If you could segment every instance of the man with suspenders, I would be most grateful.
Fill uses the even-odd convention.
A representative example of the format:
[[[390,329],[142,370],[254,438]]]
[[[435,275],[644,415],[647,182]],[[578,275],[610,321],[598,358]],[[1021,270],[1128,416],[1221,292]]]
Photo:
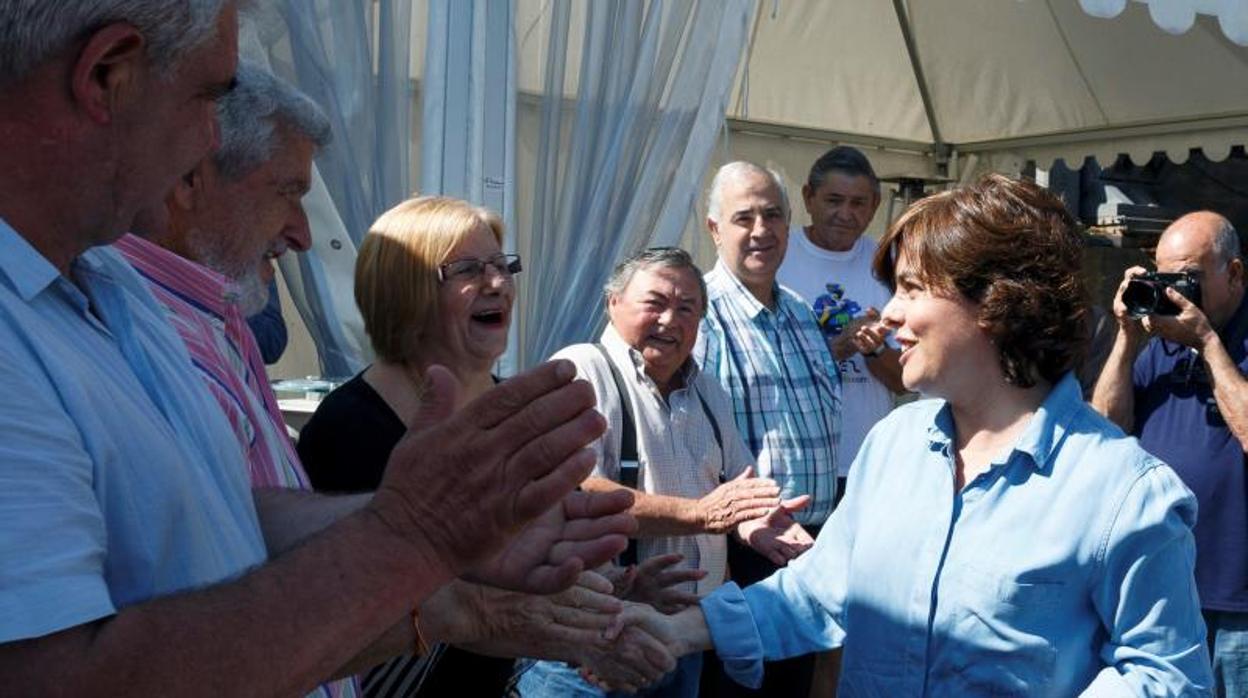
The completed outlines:
[[[701,273],[686,252],[671,247],[643,251],[617,266],[605,288],[610,323],[598,344],[572,345],[555,354],[576,364],[579,377],[591,383],[597,396],[597,409],[608,419],[608,432],[591,446],[598,456],[595,471],[582,487],[590,491],[626,487],[637,491],[632,513],[639,521],[639,534],[621,561],[625,566],[640,563],[635,597],[671,613],[722,584],[726,577],[727,533],[732,533],[762,549],[784,548],[795,555],[813,542],[793,521],[789,514],[804,505],[807,497],[781,502],[777,485],[770,479],[753,477],[753,460],[736,428],[731,403],[714,376],[703,374],[690,357],[706,305]],[[567,668],[543,662],[525,674],[520,683],[522,696],[601,695],[599,691],[578,680]],[[690,656],[646,695],[696,696],[701,656]]]

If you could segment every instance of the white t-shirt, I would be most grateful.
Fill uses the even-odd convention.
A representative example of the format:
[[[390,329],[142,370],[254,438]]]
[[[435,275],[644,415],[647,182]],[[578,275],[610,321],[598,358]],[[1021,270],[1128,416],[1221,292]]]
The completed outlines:
[[[875,279],[871,272],[871,262],[878,243],[865,235],[859,238],[850,250],[841,252],[820,248],[810,241],[802,226],[794,226],[790,232],[788,251],[777,275],[778,282],[794,291],[811,305],[829,344],[850,320],[861,316],[869,306],[880,312],[891,297],[887,287]],[[844,478],[868,431],[893,408],[893,397],[890,391],[869,372],[862,355],[855,354],[848,359],[838,362],[841,374],[843,401],[841,420],[841,438],[838,456],[838,474]]]

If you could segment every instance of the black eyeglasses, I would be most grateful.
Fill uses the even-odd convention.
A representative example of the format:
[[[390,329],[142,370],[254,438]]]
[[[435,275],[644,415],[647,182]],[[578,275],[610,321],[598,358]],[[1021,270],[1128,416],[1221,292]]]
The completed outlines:
[[[520,256],[515,254],[501,254],[487,259],[462,259],[449,262],[438,267],[438,276],[440,284],[452,279],[467,280],[475,280],[481,278],[486,272],[487,266],[492,268],[505,279],[510,280],[513,275],[522,271],[522,265]]]

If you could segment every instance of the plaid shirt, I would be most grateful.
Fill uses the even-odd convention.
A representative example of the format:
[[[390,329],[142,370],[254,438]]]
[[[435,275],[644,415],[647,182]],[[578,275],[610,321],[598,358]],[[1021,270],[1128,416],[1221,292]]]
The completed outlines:
[[[694,356],[704,372],[715,376],[732,399],[737,426],[757,462],[759,475],[776,479],[785,498],[808,494],[814,499],[809,507],[794,516],[802,524],[821,525],[830,513],[836,489],[836,454],[839,437],[841,401],[839,372],[809,307],[794,293],[776,284],[774,310],[762,304],[719,262],[705,277],[708,290],[708,312],[703,320]]]

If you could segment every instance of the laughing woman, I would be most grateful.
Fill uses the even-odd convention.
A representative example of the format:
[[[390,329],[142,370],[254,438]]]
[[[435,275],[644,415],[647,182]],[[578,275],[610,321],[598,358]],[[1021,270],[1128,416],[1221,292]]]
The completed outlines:
[[[909,209],[885,234],[874,262],[875,273],[895,289],[882,317],[903,350],[900,359],[904,387],[931,397],[897,409],[871,431],[853,464],[845,498],[823,529],[812,550],[769,578],[743,590],[730,583],[676,616],[648,619],[680,652],[714,646],[733,678],[754,686],[761,680],[762,662],[844,645],[839,696],[941,696],[1208,695],[1211,679],[1204,631],[1193,579],[1195,501],[1173,472],[1085,404],[1072,371],[1081,353],[1087,308],[1081,275],[1081,241],[1061,202],[1033,184],[991,176],[972,186],[932,196]]]
[[[501,254],[502,222],[494,213],[460,200],[443,197],[415,197],[383,214],[373,225],[360,248],[356,269],[355,296],[378,360],[368,368],[327,396],[302,431],[297,449],[314,488],[322,492],[370,492],[379,486],[390,452],[405,433],[419,407],[420,389],[426,369],[435,363],[451,370],[459,381],[461,406],[488,390],[495,382],[490,369],[505,349],[514,295],[513,275],[521,270],[518,256]],[[476,655],[448,647],[430,672],[428,663],[396,660],[364,676],[365,695],[500,695],[511,673],[512,661]],[[420,684],[419,694],[408,687]]]

